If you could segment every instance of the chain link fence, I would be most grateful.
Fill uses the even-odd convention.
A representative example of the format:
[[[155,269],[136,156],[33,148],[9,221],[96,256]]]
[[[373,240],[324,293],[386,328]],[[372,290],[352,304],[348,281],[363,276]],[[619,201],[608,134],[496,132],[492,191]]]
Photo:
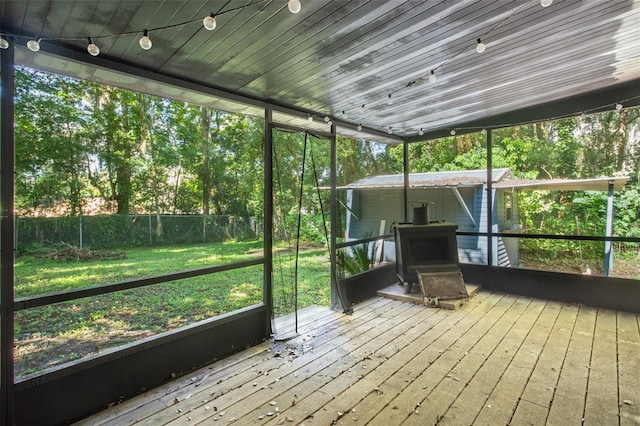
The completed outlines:
[[[16,219],[16,248],[18,254],[48,245],[64,244],[93,249],[112,249],[116,248],[220,242],[230,240],[250,240],[262,237],[262,221],[254,217],[245,217],[225,215],[150,215],[108,215],[44,218],[20,217]]]

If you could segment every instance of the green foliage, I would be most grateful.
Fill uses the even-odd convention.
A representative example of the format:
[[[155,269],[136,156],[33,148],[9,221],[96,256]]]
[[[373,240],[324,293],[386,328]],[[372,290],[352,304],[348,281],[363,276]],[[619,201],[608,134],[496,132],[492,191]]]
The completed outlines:
[[[373,262],[370,252],[370,243],[363,243],[343,249],[339,249],[336,253],[336,262],[338,269],[338,274],[341,278],[369,270]]]

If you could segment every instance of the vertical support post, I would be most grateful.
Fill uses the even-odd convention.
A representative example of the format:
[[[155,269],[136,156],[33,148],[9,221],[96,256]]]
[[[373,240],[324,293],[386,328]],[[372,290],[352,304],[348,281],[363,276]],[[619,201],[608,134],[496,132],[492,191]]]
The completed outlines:
[[[14,179],[15,162],[14,121],[15,108],[14,99],[15,88],[14,71],[14,47],[12,42],[8,49],[0,50],[0,193],[1,216],[0,223],[0,424],[12,425],[14,421],[13,391],[14,385],[14,267],[15,250]]]
[[[273,131],[272,110],[268,108],[265,111],[264,136],[264,150],[263,154],[264,170],[264,186],[263,193],[264,213],[263,222],[264,251],[263,253],[265,260],[263,268],[263,302],[267,307],[268,317],[266,335],[271,335],[273,330],[271,324],[274,317],[273,302],[272,273],[273,249],[273,160]]]
[[[613,210],[614,206],[613,202],[614,192],[614,181],[610,179],[608,186],[607,210],[606,225],[605,236],[609,238],[613,236]],[[604,266],[604,276],[608,277],[613,266],[613,244],[611,240],[605,241]]]
[[[331,275],[331,308],[337,311],[350,312],[352,306],[345,306],[346,302],[342,294],[338,280],[336,264],[337,239],[338,229],[338,211],[337,188],[337,148],[336,125],[332,123],[331,127],[330,150],[330,232],[329,251]]]
[[[409,152],[408,143],[405,139],[403,142],[403,196],[404,218],[404,222],[409,222],[408,211],[408,198],[409,176]]]
[[[492,171],[492,133],[491,129],[487,129],[486,135],[487,155],[487,182],[486,186],[487,194],[487,265],[492,267],[494,262],[493,255],[493,194]]]

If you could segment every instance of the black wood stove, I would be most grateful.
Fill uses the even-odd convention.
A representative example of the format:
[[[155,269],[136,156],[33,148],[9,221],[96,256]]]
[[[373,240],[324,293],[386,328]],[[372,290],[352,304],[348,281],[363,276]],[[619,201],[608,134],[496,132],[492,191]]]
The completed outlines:
[[[457,225],[452,223],[439,222],[424,224],[404,223],[394,224],[395,249],[396,253],[396,272],[401,284],[407,284],[407,293],[411,293],[413,284],[419,282],[424,298],[453,299],[467,297],[467,294],[460,271],[456,235]]]

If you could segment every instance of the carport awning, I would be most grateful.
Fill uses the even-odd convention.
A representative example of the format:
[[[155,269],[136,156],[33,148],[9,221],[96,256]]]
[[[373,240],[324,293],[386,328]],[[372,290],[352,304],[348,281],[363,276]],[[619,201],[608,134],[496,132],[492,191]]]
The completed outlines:
[[[559,179],[537,180],[506,180],[495,184],[494,188],[511,188],[514,190],[545,190],[568,191],[608,191],[610,183],[613,183],[615,191],[620,191],[629,179],[628,175],[621,177],[607,177],[584,179]]]

